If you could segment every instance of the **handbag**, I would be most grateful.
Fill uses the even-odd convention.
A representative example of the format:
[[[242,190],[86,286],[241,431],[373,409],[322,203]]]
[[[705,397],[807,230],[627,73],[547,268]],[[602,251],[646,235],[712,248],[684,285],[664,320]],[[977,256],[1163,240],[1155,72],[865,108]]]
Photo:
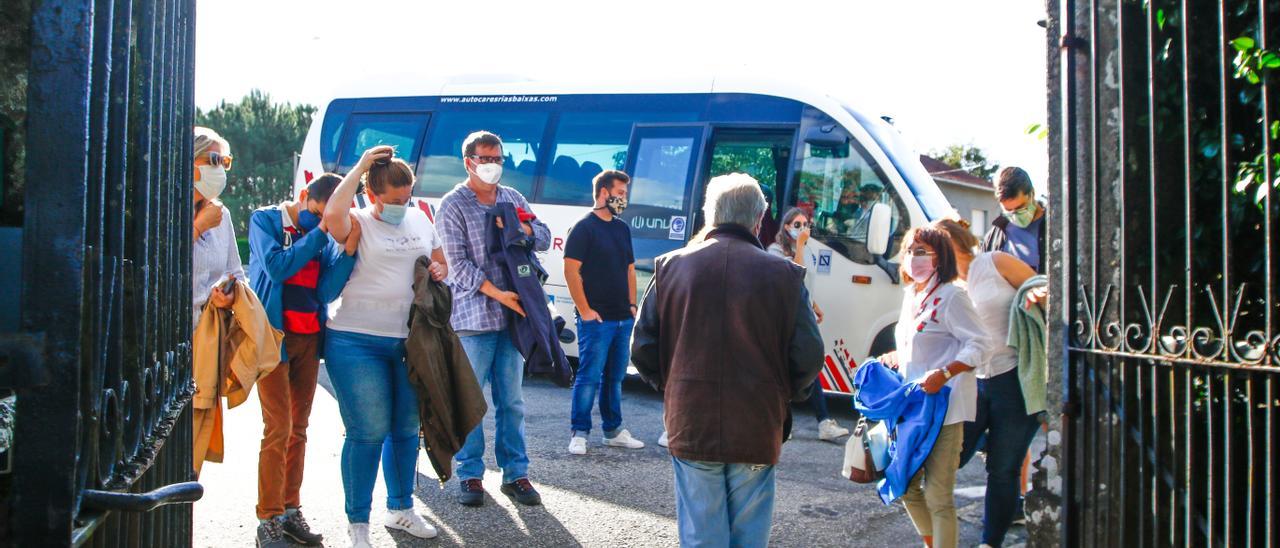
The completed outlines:
[[[856,428],[846,443],[844,459],[841,475],[855,483],[872,483],[881,479],[888,460],[888,430],[882,421],[877,421],[874,427],[863,417],[858,420]]]

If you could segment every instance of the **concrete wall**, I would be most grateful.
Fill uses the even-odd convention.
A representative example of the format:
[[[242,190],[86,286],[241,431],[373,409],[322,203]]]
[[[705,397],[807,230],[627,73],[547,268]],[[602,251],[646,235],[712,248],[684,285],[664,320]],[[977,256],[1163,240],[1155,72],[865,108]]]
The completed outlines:
[[[951,183],[944,180],[935,179],[940,189],[961,217],[976,224],[971,228],[978,237],[984,235],[991,222],[1001,211],[992,191]],[[980,227],[975,221],[973,213],[974,210],[985,212],[985,221]]]

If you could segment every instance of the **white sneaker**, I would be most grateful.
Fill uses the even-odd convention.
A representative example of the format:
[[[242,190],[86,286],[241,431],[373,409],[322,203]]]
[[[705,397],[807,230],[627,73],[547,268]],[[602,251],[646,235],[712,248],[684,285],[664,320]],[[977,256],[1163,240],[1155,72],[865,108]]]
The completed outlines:
[[[569,453],[575,455],[584,455],[587,451],[587,442],[586,438],[579,436],[573,436],[569,444],[568,449]]]
[[[350,523],[348,529],[348,535],[352,548],[372,548],[370,537],[369,523]]]
[[[628,430],[622,429],[616,436],[611,438],[607,437],[603,440],[605,445],[615,447],[619,447],[633,449],[639,449],[645,447],[644,443],[632,437]]]
[[[825,441],[835,441],[839,438],[850,434],[849,430],[838,425],[834,419],[827,419],[819,423],[819,439]]]
[[[659,446],[666,448],[668,447],[668,431],[664,430],[657,442]]]
[[[386,527],[397,529],[407,532],[415,537],[427,539],[436,537],[438,533],[435,527],[429,524],[411,508],[410,509],[394,510],[389,510]]]

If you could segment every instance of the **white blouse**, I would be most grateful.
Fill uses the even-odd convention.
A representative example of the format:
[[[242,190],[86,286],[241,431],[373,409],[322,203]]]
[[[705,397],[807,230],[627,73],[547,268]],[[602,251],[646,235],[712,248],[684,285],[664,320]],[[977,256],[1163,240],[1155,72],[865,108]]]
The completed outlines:
[[[226,207],[222,205],[222,219],[220,225],[205,232],[194,242],[192,250],[193,262],[192,280],[193,286],[193,328],[198,321],[204,305],[208,300],[211,289],[224,275],[231,274],[241,280],[248,281],[243,270],[231,217]]]
[[[896,329],[897,355],[902,373],[908,381],[919,382],[932,370],[942,368],[954,361],[959,361],[976,369],[983,364],[990,347],[990,341],[965,290],[952,283],[936,286],[931,284],[917,295],[912,284],[905,291],[902,310]],[[954,376],[946,383],[951,389],[948,409],[944,424],[974,421],[976,414],[976,379],[972,370]]]
[[[999,272],[994,262],[994,254],[989,252],[980,254],[974,258],[969,268],[967,279],[968,292],[983,326],[991,339],[991,352],[983,366],[976,369],[977,377],[981,379],[993,377],[1016,369],[1018,356],[1016,349],[1007,345],[1011,307],[1017,291]]]

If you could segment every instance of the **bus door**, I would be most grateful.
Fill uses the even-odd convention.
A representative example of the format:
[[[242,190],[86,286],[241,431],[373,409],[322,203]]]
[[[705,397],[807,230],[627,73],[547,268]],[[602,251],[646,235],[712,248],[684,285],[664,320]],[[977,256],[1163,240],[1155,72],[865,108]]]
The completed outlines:
[[[712,131],[710,160],[704,168],[702,177],[693,194],[694,201],[695,231],[708,221],[701,218],[701,210],[705,197],[705,183],[715,176],[738,172],[750,175],[759,183],[768,201],[769,208],[763,221],[759,236],[763,245],[767,246],[772,243],[780,225],[780,218],[785,212],[785,191],[791,162],[795,128],[760,128],[718,127]]]
[[[621,217],[630,225],[637,268],[637,290],[642,293],[652,275],[654,257],[683,246],[691,235],[692,184],[700,168],[702,145],[705,140],[706,127],[702,125],[638,126],[633,131],[628,153],[625,171],[632,176],[627,209]]]

